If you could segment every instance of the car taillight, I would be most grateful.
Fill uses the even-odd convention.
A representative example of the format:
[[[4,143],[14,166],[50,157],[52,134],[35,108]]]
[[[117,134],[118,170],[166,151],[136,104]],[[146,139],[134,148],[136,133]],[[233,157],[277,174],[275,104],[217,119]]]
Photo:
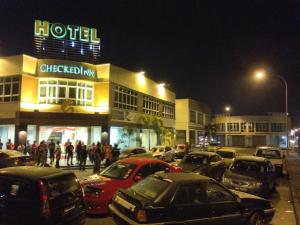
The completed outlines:
[[[147,222],[147,215],[145,210],[139,209],[136,211],[136,220],[139,222]]]
[[[41,212],[44,217],[49,217],[50,215],[49,199],[46,186],[45,185],[43,181],[40,181],[39,185],[40,187],[40,192],[41,208]]]

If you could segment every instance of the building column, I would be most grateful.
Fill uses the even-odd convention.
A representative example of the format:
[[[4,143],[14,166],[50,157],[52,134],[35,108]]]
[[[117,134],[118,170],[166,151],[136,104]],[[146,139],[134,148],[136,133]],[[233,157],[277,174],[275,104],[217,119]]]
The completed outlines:
[[[27,124],[25,125],[15,125],[15,137],[14,144],[16,149],[19,144],[24,144],[24,145],[26,144],[27,136]]]

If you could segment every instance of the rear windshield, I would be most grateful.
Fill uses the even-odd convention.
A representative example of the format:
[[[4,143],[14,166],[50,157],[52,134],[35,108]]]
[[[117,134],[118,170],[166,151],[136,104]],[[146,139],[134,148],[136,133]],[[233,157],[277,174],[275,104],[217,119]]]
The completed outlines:
[[[49,198],[52,199],[58,196],[62,195],[66,193],[72,193],[77,191],[81,188],[79,183],[78,180],[75,175],[71,174],[67,175],[65,175],[63,176],[57,177],[47,180],[47,185],[49,194]]]
[[[170,184],[170,182],[160,179],[154,176],[149,176],[147,177],[131,187],[132,190],[139,195],[151,200],[154,199],[164,191]]]
[[[242,160],[238,160],[234,162],[231,168],[231,170],[236,171],[245,172],[249,172],[254,173],[252,172],[259,173],[264,173],[265,171],[265,163],[253,161]]]
[[[200,165],[204,164],[204,165],[208,163],[208,157],[204,155],[197,155],[199,154],[195,155],[191,154],[190,155],[186,155],[183,159],[182,162],[186,163],[197,164],[195,165]]]
[[[233,152],[219,151],[215,152],[218,154],[223,158],[234,158],[234,156]]]
[[[127,179],[131,174],[137,166],[138,165],[127,163],[121,163],[117,162],[113,164],[105,169],[100,175],[103,176],[110,178],[119,179]]]
[[[155,147],[150,150],[153,152],[163,152],[164,150],[164,148],[162,147]]]
[[[259,156],[271,159],[281,159],[281,155],[279,151],[278,150],[266,149],[260,149],[258,150],[256,155]]]

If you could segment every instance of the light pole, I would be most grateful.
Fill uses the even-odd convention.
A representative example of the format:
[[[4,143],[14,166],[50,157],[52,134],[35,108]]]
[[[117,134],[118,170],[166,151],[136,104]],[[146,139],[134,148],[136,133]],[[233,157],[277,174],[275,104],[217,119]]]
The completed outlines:
[[[225,106],[226,118],[226,132],[227,130],[226,135],[227,146],[231,145],[230,144],[230,140],[229,142],[230,137],[231,127],[231,119],[230,115],[231,107],[229,106]],[[229,123],[227,123],[227,114],[229,117]],[[227,133],[228,131],[228,135]]]
[[[272,75],[272,76],[279,78],[284,85],[285,89],[285,112],[286,122],[285,120],[286,124],[286,139],[287,145],[286,143],[287,149],[289,146],[289,140],[288,136],[289,138],[288,123],[288,88],[287,81],[284,79],[285,78],[277,74],[274,75]],[[255,74],[257,79],[261,79],[265,77],[265,73],[261,71]]]

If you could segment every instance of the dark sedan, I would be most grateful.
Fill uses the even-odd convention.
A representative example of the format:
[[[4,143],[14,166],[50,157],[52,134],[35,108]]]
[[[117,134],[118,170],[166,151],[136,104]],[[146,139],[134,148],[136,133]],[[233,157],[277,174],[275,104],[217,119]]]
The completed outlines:
[[[276,173],[275,169],[270,160],[262,157],[248,156],[241,156],[236,158],[230,167],[224,173],[222,181],[224,185],[230,188],[246,192],[257,195],[266,197],[270,195],[275,188],[276,182]]]
[[[0,168],[11,167],[17,166],[34,165],[34,163],[30,156],[27,156],[22,153],[19,152],[14,150],[1,150],[0,153]]]
[[[126,190],[122,189],[118,191],[109,207],[112,216],[116,224],[121,225],[127,224],[134,225],[144,224],[161,225],[165,224],[180,225],[204,225],[208,224],[213,225],[261,225],[271,221],[275,211],[268,200],[256,196],[241,192],[229,190],[214,180],[194,173],[184,173],[178,174],[162,173],[160,174],[152,175]]]
[[[211,177],[217,180],[221,180],[223,174],[226,168],[226,166],[224,160],[217,154],[213,152],[207,152],[201,151],[203,152],[192,152],[185,156],[182,160],[178,165],[178,166],[182,168],[184,172],[196,172],[206,176]]]

